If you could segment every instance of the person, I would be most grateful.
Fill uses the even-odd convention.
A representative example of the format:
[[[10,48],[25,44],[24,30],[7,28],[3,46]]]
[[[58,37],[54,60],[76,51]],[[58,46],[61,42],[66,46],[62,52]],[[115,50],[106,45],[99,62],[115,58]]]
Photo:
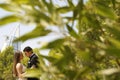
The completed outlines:
[[[23,64],[21,62],[22,58],[23,60],[23,55],[21,51],[17,51],[14,53],[14,57],[13,68],[13,76],[18,78],[16,79],[19,80],[25,80],[25,78],[21,77],[25,70],[25,68]]]
[[[28,46],[24,48],[23,51],[27,57],[31,58],[29,59],[27,68],[29,69],[34,68],[38,68],[38,62],[39,64],[38,57],[34,52],[33,54],[33,49],[30,47]],[[37,78],[27,78],[27,80],[40,80]]]

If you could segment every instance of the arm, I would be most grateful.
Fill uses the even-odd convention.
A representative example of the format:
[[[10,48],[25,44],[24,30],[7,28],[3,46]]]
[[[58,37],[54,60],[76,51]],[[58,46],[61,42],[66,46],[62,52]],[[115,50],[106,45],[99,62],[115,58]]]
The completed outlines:
[[[17,74],[18,72],[18,77],[21,77],[22,75],[22,71],[23,67],[21,63],[18,63],[16,66]]]

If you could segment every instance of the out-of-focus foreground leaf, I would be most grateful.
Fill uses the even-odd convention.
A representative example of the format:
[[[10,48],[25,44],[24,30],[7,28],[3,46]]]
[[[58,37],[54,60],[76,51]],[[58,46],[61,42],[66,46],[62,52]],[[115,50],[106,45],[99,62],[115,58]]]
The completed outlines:
[[[36,38],[37,37],[44,36],[51,32],[50,30],[44,30],[46,29],[42,26],[37,26],[35,29],[28,33],[15,40],[16,41],[24,41],[28,39]]]
[[[21,19],[16,16],[12,15],[10,16],[4,17],[0,19],[0,25],[4,25],[7,24],[18,21]]]

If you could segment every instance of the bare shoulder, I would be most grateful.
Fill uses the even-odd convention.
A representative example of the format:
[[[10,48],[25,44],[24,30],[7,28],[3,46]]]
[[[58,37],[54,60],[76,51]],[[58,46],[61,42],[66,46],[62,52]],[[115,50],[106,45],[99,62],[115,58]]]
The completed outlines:
[[[17,63],[16,68],[22,68],[22,64],[21,63]]]

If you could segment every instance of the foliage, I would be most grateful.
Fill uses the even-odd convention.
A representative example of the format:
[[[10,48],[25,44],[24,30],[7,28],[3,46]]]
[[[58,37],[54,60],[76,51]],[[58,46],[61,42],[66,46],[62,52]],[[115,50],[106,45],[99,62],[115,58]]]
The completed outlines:
[[[14,80],[12,73],[12,70],[13,66],[12,68],[13,64],[13,53],[14,55],[13,48],[11,47],[7,47],[6,50],[1,53],[0,54],[0,73],[1,77],[0,75],[0,80],[7,80],[11,79]]]
[[[40,58],[40,62],[39,77],[41,77],[41,80],[116,80],[120,79],[119,75],[120,73],[119,67],[120,65],[119,55],[120,49],[120,27],[119,29],[120,23],[120,1],[118,0],[86,0],[84,3],[84,0],[56,0],[61,2],[62,3],[56,5],[55,1],[53,0],[10,0],[4,3],[1,3],[0,7],[4,9],[5,10],[13,12],[13,14],[9,16],[1,18],[0,21],[0,25],[6,24],[9,23],[16,21],[20,21],[22,23],[32,23],[36,24],[36,28],[33,31],[26,34],[20,37],[19,39],[15,40],[16,41],[20,40],[21,41],[25,41],[29,39],[44,36],[48,34],[53,31],[47,29],[47,27],[55,26],[59,28],[61,34],[65,36],[61,39],[56,40],[45,45],[41,49],[46,48],[50,49],[49,55],[47,56],[43,56],[45,55],[38,54]],[[45,63],[44,59],[48,60],[50,64],[45,64]],[[66,2],[65,5],[61,5],[65,2]]]

